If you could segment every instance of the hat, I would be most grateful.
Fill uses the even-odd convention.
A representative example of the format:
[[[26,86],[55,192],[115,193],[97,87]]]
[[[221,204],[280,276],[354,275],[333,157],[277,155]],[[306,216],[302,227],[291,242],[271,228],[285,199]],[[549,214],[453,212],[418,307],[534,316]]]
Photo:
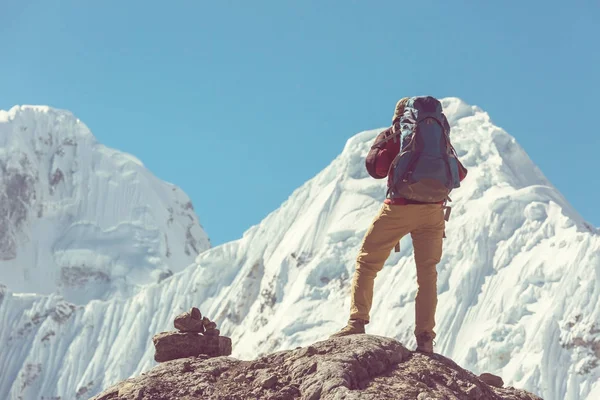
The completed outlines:
[[[409,97],[404,97],[398,101],[395,107],[394,115],[393,116],[392,123],[396,122],[396,120],[402,116],[404,112],[404,109],[409,99]]]

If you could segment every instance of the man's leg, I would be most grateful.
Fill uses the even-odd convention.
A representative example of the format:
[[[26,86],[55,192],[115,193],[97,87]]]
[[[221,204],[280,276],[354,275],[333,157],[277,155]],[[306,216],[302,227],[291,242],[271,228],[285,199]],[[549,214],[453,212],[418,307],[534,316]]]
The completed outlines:
[[[344,335],[364,332],[364,325],[369,322],[373,296],[374,279],[383,266],[395,244],[405,235],[409,233],[414,223],[414,218],[406,212],[406,206],[396,206],[384,205],[367,232],[365,236],[357,258],[356,269],[353,277],[351,295],[351,310],[350,321],[347,327],[333,336],[344,336]]]
[[[420,350],[432,352],[432,342],[436,335],[434,330],[435,324],[435,315],[437,303],[437,264],[441,261],[445,224],[443,212],[440,206],[428,205],[419,207],[418,213],[420,222],[419,227],[411,232],[413,242],[417,275],[418,290],[415,302],[415,334]]]

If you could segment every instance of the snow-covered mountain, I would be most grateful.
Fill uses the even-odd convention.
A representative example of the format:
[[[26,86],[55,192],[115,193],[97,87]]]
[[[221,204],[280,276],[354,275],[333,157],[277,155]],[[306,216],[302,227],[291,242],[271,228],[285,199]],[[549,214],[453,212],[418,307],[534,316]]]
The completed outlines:
[[[137,286],[157,281],[190,264],[199,253],[210,247],[207,236],[201,227],[188,197],[179,189],[156,178],[133,156],[110,149],[98,143],[88,128],[70,113],[46,107],[18,106],[8,111],[0,111],[0,281],[14,291],[49,294],[57,291],[70,301],[82,304],[94,298],[105,298],[114,294],[130,295]]]
[[[361,239],[384,199],[384,183],[367,177],[363,160],[378,130],[360,133],[349,140],[341,154],[327,168],[294,192],[287,201],[239,240],[202,252],[190,267],[158,283],[149,284],[130,298],[91,302],[81,306],[72,305],[55,293],[49,296],[16,294],[14,289],[0,288],[0,399],[85,398],[125,378],[136,375],[154,365],[151,338],[157,332],[172,329],[172,317],[194,305],[220,325],[223,334],[233,337],[234,356],[248,358],[274,350],[289,349],[323,339],[344,325],[348,317],[350,280]],[[548,181],[509,134],[492,124],[486,112],[450,97],[442,102],[452,127],[453,142],[470,175],[453,195],[454,207],[448,227],[443,259],[438,266],[439,301],[436,351],[451,358],[467,369],[501,375],[507,384],[534,392],[548,400],[600,399],[600,231],[586,223]],[[400,253],[392,253],[376,281],[374,305],[369,333],[393,337],[412,347],[416,278],[409,237],[405,239]]]

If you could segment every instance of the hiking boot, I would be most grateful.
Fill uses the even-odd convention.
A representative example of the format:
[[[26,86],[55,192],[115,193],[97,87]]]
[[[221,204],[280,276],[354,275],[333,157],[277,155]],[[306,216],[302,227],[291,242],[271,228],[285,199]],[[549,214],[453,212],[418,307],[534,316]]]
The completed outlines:
[[[353,319],[348,321],[348,324],[338,332],[330,336],[330,338],[346,336],[357,334],[365,334],[365,321],[358,319]]]
[[[433,353],[433,349],[434,343],[432,334],[428,332],[423,332],[416,336],[417,343],[417,347],[416,351],[418,352],[427,353]]]

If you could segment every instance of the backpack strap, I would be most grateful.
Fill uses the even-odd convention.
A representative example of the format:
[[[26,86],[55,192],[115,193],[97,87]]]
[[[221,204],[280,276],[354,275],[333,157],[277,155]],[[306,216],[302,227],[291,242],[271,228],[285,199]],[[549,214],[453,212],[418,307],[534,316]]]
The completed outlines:
[[[445,210],[444,217],[445,221],[448,222],[450,218],[451,212],[452,207],[446,206],[444,206],[443,209]]]
[[[449,136],[445,131],[444,133],[444,139],[446,143],[446,150],[442,156],[446,164],[446,170],[447,174],[448,184],[451,185],[453,184],[452,179],[452,175],[450,163],[449,159],[450,155],[454,156],[454,152],[453,154],[454,149],[451,144],[449,137]]]
[[[450,216],[452,207],[445,205],[449,202],[452,202],[451,198],[448,196],[444,201],[442,207],[445,212],[444,213],[444,219],[446,222],[449,221]]]
[[[376,147],[381,148],[380,146],[392,139],[394,139],[394,140],[401,135],[402,132],[398,125],[393,125],[392,127],[393,133],[383,138],[374,144],[372,147]]]
[[[423,121],[428,118],[434,119],[442,128],[445,132],[446,130],[443,124],[438,117],[439,117],[439,113],[431,112],[419,112],[418,117],[417,123],[419,123]]]

